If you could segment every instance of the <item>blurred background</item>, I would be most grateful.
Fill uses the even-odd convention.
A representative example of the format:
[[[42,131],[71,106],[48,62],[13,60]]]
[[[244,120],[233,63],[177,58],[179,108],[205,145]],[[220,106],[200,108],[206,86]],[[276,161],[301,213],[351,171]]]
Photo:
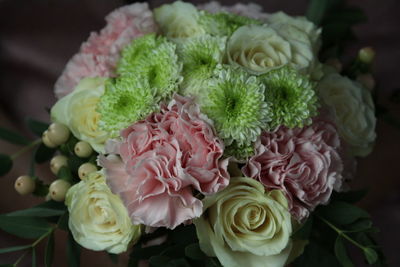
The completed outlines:
[[[87,39],[91,31],[98,31],[105,25],[104,16],[114,9],[127,3],[121,0],[0,0],[0,126],[16,130],[27,136],[31,136],[24,124],[25,117],[31,117],[45,121],[50,121],[46,108],[51,107],[56,100],[53,94],[53,86],[68,60],[78,51],[81,43]],[[375,149],[369,157],[358,160],[358,173],[353,183],[355,188],[369,188],[369,195],[359,204],[371,213],[376,226],[381,229],[378,240],[387,255],[389,266],[400,266],[400,256],[397,242],[400,238],[400,170],[399,166],[400,136],[400,129],[380,119],[377,125],[378,137]],[[391,113],[400,120],[400,105],[392,103],[389,99],[394,92],[400,88],[400,73],[398,65],[400,61],[400,1],[396,0],[379,1],[375,0],[347,0],[353,5],[361,7],[369,18],[367,22],[354,28],[359,39],[347,47],[345,59],[355,56],[361,47],[372,46],[377,54],[373,72],[379,88],[378,94],[380,103],[389,109]],[[31,196],[19,196],[14,190],[14,179],[28,171],[30,154],[28,153],[18,159],[12,171],[6,177],[0,177],[0,214],[7,212],[32,206],[42,200]],[[262,0],[250,2],[259,3],[267,13],[282,10],[291,15],[304,15],[308,0]],[[112,266],[111,259],[104,253],[83,250],[81,266]],[[57,232],[56,243],[56,254],[54,266],[66,266],[65,234]],[[0,232],[0,248],[26,244],[30,242]],[[49,170],[48,164],[39,165],[38,173],[44,180],[51,181],[53,177]],[[13,262],[20,256],[19,252],[0,255],[0,264]],[[0,141],[0,153],[11,154],[20,148]],[[168,1],[148,1],[152,8]],[[29,255],[19,266],[31,266]],[[42,266],[43,248],[38,253],[39,266]],[[232,5],[237,1],[220,1],[225,5]],[[126,261],[124,257],[120,260],[119,265],[123,266]],[[194,3],[202,3],[206,1],[190,1]]]

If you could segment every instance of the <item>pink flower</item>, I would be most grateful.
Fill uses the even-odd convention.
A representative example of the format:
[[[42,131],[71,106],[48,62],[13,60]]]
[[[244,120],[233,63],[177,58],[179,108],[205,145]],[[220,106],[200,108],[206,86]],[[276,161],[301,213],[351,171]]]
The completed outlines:
[[[108,183],[114,193],[119,194],[127,207],[133,223],[156,227],[164,226],[173,229],[178,225],[201,215],[202,211],[202,202],[193,195],[196,191],[206,194],[213,194],[227,186],[229,182],[229,175],[227,171],[228,159],[221,160],[223,153],[223,143],[215,135],[212,128],[200,114],[199,107],[186,98],[176,95],[168,106],[163,105],[160,112],[152,114],[145,119],[134,124],[121,132],[122,141],[118,143],[112,142],[106,148],[107,152],[112,154],[107,157],[101,156],[100,163],[105,169]],[[120,158],[114,155],[119,154]]]
[[[58,99],[72,92],[79,81],[84,77],[107,77],[114,76],[115,68],[120,55],[122,48],[128,44],[134,39],[139,37],[145,34],[157,31],[157,27],[153,18],[153,14],[149,9],[147,3],[138,3],[125,6],[115,10],[106,17],[107,25],[98,33],[92,32],[87,42],[83,43],[78,53],[74,55],[55,84],[55,93]]]
[[[312,125],[307,127],[290,129],[283,127],[278,128],[275,132],[264,132],[261,137],[261,141],[257,144],[256,153],[243,168],[244,174],[258,180],[266,186],[266,188],[283,190],[288,199],[292,215],[300,221],[307,217],[310,211],[320,204],[326,204],[330,197],[333,189],[339,190],[341,186],[343,165],[338,152],[340,148],[340,142],[336,130],[332,124],[321,121],[316,121]]]

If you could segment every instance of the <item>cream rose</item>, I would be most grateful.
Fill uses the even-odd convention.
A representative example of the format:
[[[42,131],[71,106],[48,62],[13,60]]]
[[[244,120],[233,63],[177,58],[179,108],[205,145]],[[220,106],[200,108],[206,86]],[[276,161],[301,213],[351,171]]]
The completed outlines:
[[[227,46],[227,60],[229,64],[242,66],[249,72],[253,74],[262,74],[274,69],[279,68],[283,66],[288,65],[306,74],[311,73],[311,69],[314,68],[316,57],[311,40],[306,32],[288,23],[278,23],[269,25],[256,25],[242,26],[234,32],[228,41]]]
[[[261,183],[250,178],[231,178],[230,185],[222,191],[203,200],[204,208],[202,217],[194,221],[201,248],[207,255],[217,257],[223,266],[233,267],[238,266],[284,266],[290,255],[292,244],[290,237],[292,230],[291,218],[288,209],[288,203],[282,192],[278,190],[266,191]]]
[[[101,251],[105,250],[111,253],[117,254],[126,251],[129,244],[137,241],[141,234],[141,225],[132,225],[130,218],[127,211],[120,198],[112,193],[106,183],[102,172],[93,172],[85,179],[71,187],[66,196],[66,203],[70,215],[69,220],[69,227],[74,238],[79,244],[88,249],[97,251]]]
[[[75,90],[66,96],[62,98],[55,104],[51,110],[51,116],[53,121],[61,123],[65,125],[70,129],[74,136],[81,140],[88,142],[96,152],[104,152],[104,142],[108,139],[108,135],[106,132],[99,129],[98,124],[100,119],[100,115],[96,110],[96,106],[99,101],[100,97],[104,92],[104,85],[107,78],[86,78],[81,80]]]
[[[323,76],[322,65],[318,59],[318,54],[321,44],[321,28],[319,28],[313,23],[302,16],[289,16],[283,12],[276,12],[267,17],[267,22],[271,28],[277,29],[280,34],[287,40],[290,40],[291,44],[297,47],[297,51],[307,51],[307,53],[303,55],[304,64],[309,66],[305,71],[309,73],[314,80],[318,80]],[[303,48],[311,46],[313,54],[308,54],[308,49]]]
[[[349,146],[350,152],[356,156],[367,156],[372,150],[376,135],[375,131],[376,121],[374,105],[370,92],[358,83],[351,80],[336,73],[333,73],[328,75],[321,81],[317,87],[320,96],[326,105],[333,111],[339,134]]]
[[[199,13],[195,6],[189,3],[185,3],[180,1],[177,1],[171,4],[166,4],[154,10],[154,16],[156,21],[159,25],[166,36],[171,39],[176,39],[193,37],[205,34],[205,30],[199,25],[197,21],[199,17]]]

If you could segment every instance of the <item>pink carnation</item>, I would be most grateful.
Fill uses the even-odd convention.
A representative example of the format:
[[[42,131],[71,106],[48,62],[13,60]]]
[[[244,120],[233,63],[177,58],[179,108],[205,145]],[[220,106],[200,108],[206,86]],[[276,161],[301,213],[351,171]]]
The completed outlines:
[[[326,122],[318,121],[307,127],[290,129],[283,127],[278,128],[275,132],[264,132],[261,137],[261,141],[257,144],[256,151],[256,155],[252,157],[243,169],[244,174],[258,180],[266,186],[266,188],[282,190],[286,195],[288,199],[291,212],[296,219],[300,221],[307,217],[310,211],[320,204],[326,204],[330,197],[333,189],[337,190],[341,187],[343,165],[338,152],[340,148],[340,142],[336,130],[332,124]]]
[[[107,152],[113,154],[106,157],[102,156],[100,160],[101,165],[105,168],[107,181],[113,192],[120,195],[127,208],[133,223],[156,227],[167,227],[173,229],[178,225],[201,215],[202,211],[202,202],[192,195],[197,191],[206,194],[213,194],[227,186],[229,182],[229,175],[227,171],[228,159],[221,160],[223,153],[223,143],[215,135],[212,128],[201,115],[198,106],[192,103],[189,99],[176,95],[168,106],[163,105],[160,112],[152,114],[145,119],[134,124],[121,132],[122,142],[111,142],[106,148]],[[114,155],[119,154],[120,158]]]
[[[83,43],[79,51],[67,64],[62,74],[57,81],[55,85],[55,95],[60,98],[72,92],[79,81],[84,77],[109,77],[114,76],[115,67],[120,56],[120,52],[124,46],[128,44],[134,39],[139,37],[145,34],[157,31],[157,27],[153,18],[153,14],[149,9],[147,3],[138,3],[122,7],[110,13],[106,18],[107,23],[106,27],[102,29],[100,33],[92,32],[87,42]]]

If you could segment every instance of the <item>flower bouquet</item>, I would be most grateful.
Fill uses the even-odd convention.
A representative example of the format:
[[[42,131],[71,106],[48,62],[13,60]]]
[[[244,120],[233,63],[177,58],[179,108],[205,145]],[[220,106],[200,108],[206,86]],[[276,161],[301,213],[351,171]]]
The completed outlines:
[[[345,66],[337,59],[359,10],[349,8],[341,1],[312,1],[306,17],[294,17],[281,12],[268,14],[253,4],[226,7],[214,2],[198,6],[179,1],[150,10],[147,4],[137,3],[119,8],[106,17],[107,26],[98,33],[93,33],[69,62],[55,85],[55,93],[58,99],[50,111],[52,125],[30,120],[28,125],[42,138],[27,147],[36,147],[34,164],[50,160],[50,167],[57,179],[47,185],[33,172],[16,179],[15,188],[22,195],[31,193],[45,197],[46,201],[32,208],[0,215],[0,229],[15,235],[36,240],[30,245],[0,249],[1,253],[30,250],[35,255],[36,244],[47,238],[45,265],[52,266],[54,246],[54,232],[59,229],[69,232],[68,255],[71,266],[79,265],[78,251],[81,247],[91,250],[108,252],[112,258],[129,250],[129,266],[319,266],[354,266],[347,252],[347,245],[355,245],[362,253],[367,263],[385,265],[384,256],[371,236],[375,230],[367,213],[353,204],[363,196],[362,192],[350,192],[348,183],[354,176],[356,157],[364,157],[371,152],[375,139],[375,110],[372,96],[373,80],[369,70],[375,52],[370,48],[363,48],[355,59]],[[12,157],[1,154],[1,175],[12,168]],[[26,140],[2,129],[2,138],[25,145]],[[344,33],[337,31],[336,26],[348,18]]]

